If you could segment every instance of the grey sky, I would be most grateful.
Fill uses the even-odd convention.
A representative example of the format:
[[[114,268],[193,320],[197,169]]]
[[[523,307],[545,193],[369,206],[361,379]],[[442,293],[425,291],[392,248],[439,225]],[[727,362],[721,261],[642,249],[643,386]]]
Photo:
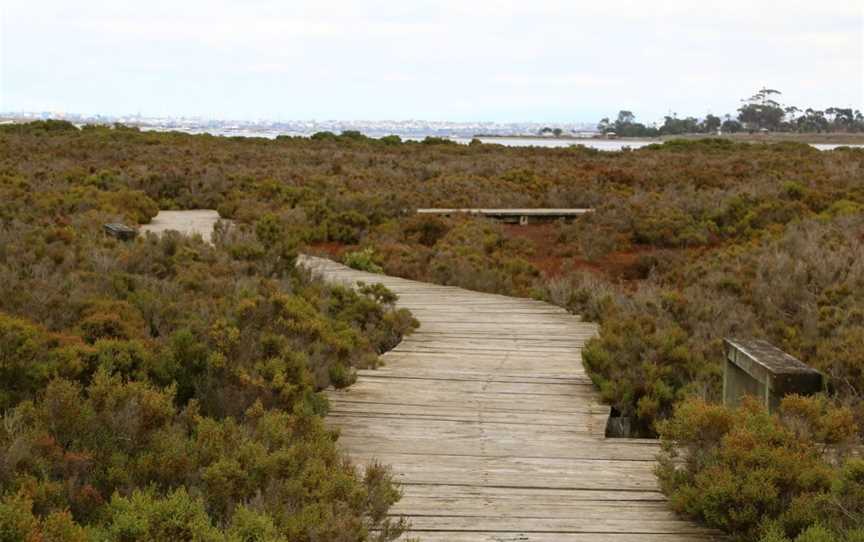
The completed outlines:
[[[784,91],[783,102],[816,107],[841,106],[864,107],[864,0],[676,0],[651,2],[644,0],[494,0],[0,0],[0,111],[46,110],[88,113],[198,115],[222,118],[317,119],[375,119],[593,121],[627,107],[648,122],[672,110],[682,115],[734,112],[739,100],[764,84]]]

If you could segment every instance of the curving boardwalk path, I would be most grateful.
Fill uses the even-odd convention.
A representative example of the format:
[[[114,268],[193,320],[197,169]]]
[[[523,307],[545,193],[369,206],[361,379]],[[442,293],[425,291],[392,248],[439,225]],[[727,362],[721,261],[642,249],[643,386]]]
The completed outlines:
[[[421,322],[420,329],[383,357],[385,367],[360,373],[357,383],[345,390],[329,392],[332,408],[328,422],[341,430],[341,444],[357,462],[376,460],[392,466],[405,494],[392,512],[410,518],[413,536],[425,541],[534,541],[543,542],[602,541],[671,542],[712,539],[712,533],[675,517],[657,488],[653,470],[657,444],[652,441],[606,440],[603,435],[608,408],[596,404],[596,394],[580,362],[582,345],[597,329],[557,307],[536,301],[475,292],[357,271],[329,260],[303,256],[301,263],[326,279],[350,284],[380,282],[399,295],[399,305],[409,309]]]
[[[597,404],[594,390],[581,365],[581,346],[597,329],[555,306],[536,301],[481,293],[356,271],[329,260],[304,256],[298,261],[325,279],[353,285],[358,281],[382,283],[400,296],[399,305],[411,310],[421,323],[421,328],[382,358],[386,365],[377,370],[361,371],[357,383],[346,390],[329,392],[332,408],[328,423],[341,429],[341,444],[358,463],[376,460],[392,466],[405,494],[392,512],[409,517],[414,529],[410,536],[431,542],[589,542],[676,542],[712,539],[712,533],[674,517],[657,488],[653,472],[656,442],[607,440],[603,436],[608,408]],[[171,229],[209,239],[218,215],[215,211],[164,211],[141,230],[157,233]]]

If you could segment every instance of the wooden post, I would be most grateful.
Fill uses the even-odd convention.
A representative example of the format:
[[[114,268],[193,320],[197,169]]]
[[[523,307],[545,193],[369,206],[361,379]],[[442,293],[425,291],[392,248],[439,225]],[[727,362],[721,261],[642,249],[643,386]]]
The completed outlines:
[[[794,393],[802,395],[808,395],[822,391],[823,381],[821,373],[763,340],[744,340],[726,338],[724,342],[726,357],[724,369],[723,398],[725,406],[737,406],[747,395],[757,397],[771,411],[775,410],[785,395]]]

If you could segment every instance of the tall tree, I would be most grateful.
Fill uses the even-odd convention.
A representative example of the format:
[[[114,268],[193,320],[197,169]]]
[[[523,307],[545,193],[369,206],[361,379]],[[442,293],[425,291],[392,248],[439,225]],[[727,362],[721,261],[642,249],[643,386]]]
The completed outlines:
[[[631,111],[625,110],[621,110],[618,114],[616,122],[617,125],[624,125],[631,124],[635,122],[635,115]]]
[[[707,114],[702,124],[703,131],[706,133],[712,133],[717,131],[721,126],[721,119],[713,114]]]
[[[780,91],[764,87],[752,96],[742,101],[745,103],[738,110],[738,120],[742,123],[749,129],[774,129],[778,128],[782,121],[785,114],[784,110],[780,103],[774,99],[774,96],[778,96],[782,94]]]

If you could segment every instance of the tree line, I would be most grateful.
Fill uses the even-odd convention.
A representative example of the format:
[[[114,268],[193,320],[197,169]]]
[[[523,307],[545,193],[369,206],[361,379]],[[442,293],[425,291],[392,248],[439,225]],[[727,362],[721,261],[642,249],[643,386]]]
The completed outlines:
[[[793,105],[785,105],[780,102],[781,91],[764,87],[743,101],[735,116],[727,114],[720,117],[709,113],[702,120],[692,116],[680,118],[675,114],[665,116],[663,125],[656,127],[637,122],[634,114],[627,110],[621,110],[615,119],[603,118],[598,124],[598,129],[605,134],[614,134],[624,137],[651,137],[667,135],[733,133],[769,131],[788,133],[864,133],[864,115],[860,110],[847,107],[831,107],[821,110],[810,108],[802,109]]]

